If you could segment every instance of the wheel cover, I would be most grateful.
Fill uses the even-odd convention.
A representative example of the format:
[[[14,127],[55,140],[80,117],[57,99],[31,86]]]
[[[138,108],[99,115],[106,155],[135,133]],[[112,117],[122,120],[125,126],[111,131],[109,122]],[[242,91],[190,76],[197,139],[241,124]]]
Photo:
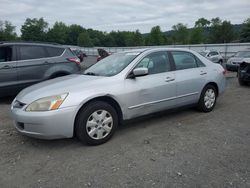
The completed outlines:
[[[210,109],[211,108],[213,107],[215,103],[216,97],[215,91],[213,89],[209,89],[205,92],[204,101],[206,108]]]
[[[99,140],[104,138],[109,135],[112,129],[113,125],[113,119],[111,115],[108,111],[104,110],[97,110],[90,115],[86,123],[86,130],[88,134],[92,139]]]

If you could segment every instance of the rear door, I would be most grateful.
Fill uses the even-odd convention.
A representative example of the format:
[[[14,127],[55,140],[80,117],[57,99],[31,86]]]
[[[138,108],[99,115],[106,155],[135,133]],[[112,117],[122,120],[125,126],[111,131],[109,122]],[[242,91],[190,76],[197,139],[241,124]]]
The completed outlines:
[[[34,45],[18,45],[17,49],[18,53],[17,72],[18,81],[19,83],[24,85],[24,86],[28,85],[27,86],[40,81],[44,79],[44,76],[46,71],[51,65],[48,59],[49,55],[44,46]]]
[[[195,56],[192,53],[183,51],[172,51],[171,53],[176,68],[175,75],[177,88],[176,89],[177,96],[176,100],[177,106],[180,106],[194,103],[198,102],[201,91],[203,88],[206,82],[206,76],[207,74],[205,65]]]
[[[5,45],[7,46],[0,46],[0,93],[1,91],[0,96],[2,92],[11,92],[12,89],[16,86],[17,82],[17,78],[16,59],[16,51],[14,46],[10,45]]]

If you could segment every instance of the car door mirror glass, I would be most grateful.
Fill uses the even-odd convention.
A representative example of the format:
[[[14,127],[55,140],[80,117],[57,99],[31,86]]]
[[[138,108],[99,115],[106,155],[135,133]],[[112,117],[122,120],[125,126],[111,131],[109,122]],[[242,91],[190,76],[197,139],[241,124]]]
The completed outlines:
[[[142,67],[138,68],[135,68],[133,71],[133,76],[135,77],[144,76],[148,74],[148,68]]]

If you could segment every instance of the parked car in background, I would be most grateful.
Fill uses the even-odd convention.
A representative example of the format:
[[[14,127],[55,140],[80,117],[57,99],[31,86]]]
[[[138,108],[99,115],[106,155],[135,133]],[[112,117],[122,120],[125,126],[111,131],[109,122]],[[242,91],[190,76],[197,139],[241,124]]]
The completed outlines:
[[[187,49],[167,48],[161,48],[157,49],[146,49],[115,53],[101,60],[89,68],[81,75],[72,75],[43,82],[32,86],[21,91],[14,100],[11,106],[12,116],[15,121],[15,127],[20,133],[34,137],[47,139],[64,138],[68,138],[76,135],[82,142],[94,145],[103,143],[110,139],[114,133],[119,123],[125,120],[168,109],[189,105],[195,105],[200,111],[207,112],[212,111],[216,104],[217,97],[225,90],[225,70],[221,65],[215,64],[199,54],[193,51]]]
[[[82,50],[78,49],[71,49],[74,54],[80,59],[80,62],[83,62],[85,57],[87,57],[86,52],[85,54]]]
[[[63,47],[59,45],[45,44],[38,43],[16,42],[1,42],[0,45],[0,96],[13,95],[22,89],[35,83],[57,77],[68,75],[74,73],[80,72],[80,61],[72,51],[68,48]]]
[[[227,70],[237,72],[238,70],[239,65],[242,63],[244,58],[250,58],[250,50],[246,50],[244,51],[240,51],[235,54],[235,55],[228,59],[227,63],[226,64],[226,68]]]
[[[110,53],[103,49],[97,49],[98,53],[97,62],[101,60],[102,59],[103,59],[108,56],[110,55]]]
[[[223,62],[223,58],[221,54],[219,54],[221,53],[215,50],[206,50],[201,52],[200,53],[200,54],[208,59],[213,62],[216,63],[222,64]]]
[[[250,58],[245,58],[241,61],[243,62],[239,64],[238,73],[238,80],[240,85],[248,85],[250,82]]]

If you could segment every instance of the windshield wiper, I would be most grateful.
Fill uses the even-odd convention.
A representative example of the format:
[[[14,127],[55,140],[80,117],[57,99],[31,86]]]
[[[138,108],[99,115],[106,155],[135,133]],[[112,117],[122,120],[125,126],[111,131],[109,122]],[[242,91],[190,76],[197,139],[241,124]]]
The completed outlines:
[[[99,75],[93,72],[86,72],[88,73],[84,73],[84,75],[90,75],[97,76]]]

